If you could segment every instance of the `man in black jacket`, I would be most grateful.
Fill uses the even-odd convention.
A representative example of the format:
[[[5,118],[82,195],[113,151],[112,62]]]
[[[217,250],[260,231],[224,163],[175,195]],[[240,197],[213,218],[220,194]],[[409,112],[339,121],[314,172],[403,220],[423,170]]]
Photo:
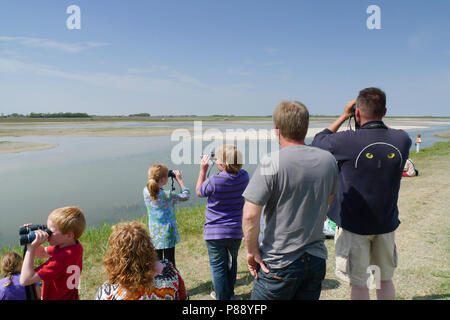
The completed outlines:
[[[312,145],[329,151],[336,157],[340,171],[338,179],[338,190],[327,215],[338,225],[335,238],[336,276],[350,283],[352,299],[369,299],[369,276],[374,272],[378,299],[395,299],[395,290],[392,279],[397,263],[397,254],[394,237],[395,231],[399,225],[397,201],[403,169],[409,154],[411,140],[406,132],[389,128],[381,121],[386,113],[386,97],[384,92],[377,88],[367,88],[359,92],[358,98],[347,104],[342,115],[330,126],[315,136]],[[337,132],[342,124],[353,115],[360,126],[357,130]]]

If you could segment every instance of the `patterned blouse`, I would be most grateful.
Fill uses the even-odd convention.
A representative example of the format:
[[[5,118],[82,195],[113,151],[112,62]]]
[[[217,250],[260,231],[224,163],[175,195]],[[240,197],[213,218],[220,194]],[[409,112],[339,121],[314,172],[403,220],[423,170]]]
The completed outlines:
[[[157,196],[155,201],[151,200],[150,194],[146,186],[143,191],[144,199],[147,208],[149,220],[149,233],[156,250],[172,248],[181,240],[177,228],[175,212],[175,203],[189,200],[190,196],[190,190],[187,188],[183,188],[181,193],[176,193],[172,191],[166,191],[161,189]]]
[[[179,273],[168,260],[166,259],[158,261],[163,264],[163,269],[162,273],[155,276],[153,282],[153,288],[142,288],[140,296],[135,300],[187,300],[188,298],[184,282]],[[95,297],[95,300],[128,300],[126,297],[126,289],[122,288],[119,284],[110,284],[107,280],[98,290]]]

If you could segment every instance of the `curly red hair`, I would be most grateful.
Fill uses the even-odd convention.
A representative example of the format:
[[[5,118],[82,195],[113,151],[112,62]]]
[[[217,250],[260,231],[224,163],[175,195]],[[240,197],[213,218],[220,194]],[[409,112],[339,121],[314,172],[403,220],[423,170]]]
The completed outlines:
[[[126,299],[136,299],[145,293],[146,290],[152,287],[154,275],[154,267],[157,260],[157,254],[147,230],[143,224],[136,222],[130,222],[126,223],[121,223],[112,227],[113,232],[110,236],[108,244],[109,244],[104,263],[108,276],[109,282],[118,284],[127,291]]]

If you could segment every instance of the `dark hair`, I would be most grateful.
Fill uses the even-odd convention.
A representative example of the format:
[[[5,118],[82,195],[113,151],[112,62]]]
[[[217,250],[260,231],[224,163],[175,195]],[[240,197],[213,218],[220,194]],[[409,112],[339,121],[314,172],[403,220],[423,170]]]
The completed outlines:
[[[381,89],[372,87],[371,88],[367,88],[360,91],[356,102],[357,106],[361,111],[364,116],[368,118],[379,118],[383,117],[386,109],[386,95]]]

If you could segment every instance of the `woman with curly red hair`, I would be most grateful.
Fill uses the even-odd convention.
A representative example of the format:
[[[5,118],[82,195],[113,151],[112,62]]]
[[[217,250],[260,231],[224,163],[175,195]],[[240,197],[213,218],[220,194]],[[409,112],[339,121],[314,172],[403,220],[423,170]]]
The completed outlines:
[[[104,260],[104,266],[109,279],[99,288],[95,297],[96,300],[135,300],[164,299],[183,300],[187,298],[184,282],[179,273],[168,260],[157,260],[157,255],[147,230],[143,224],[136,222],[127,222],[113,226],[111,235],[108,243],[109,247]]]

